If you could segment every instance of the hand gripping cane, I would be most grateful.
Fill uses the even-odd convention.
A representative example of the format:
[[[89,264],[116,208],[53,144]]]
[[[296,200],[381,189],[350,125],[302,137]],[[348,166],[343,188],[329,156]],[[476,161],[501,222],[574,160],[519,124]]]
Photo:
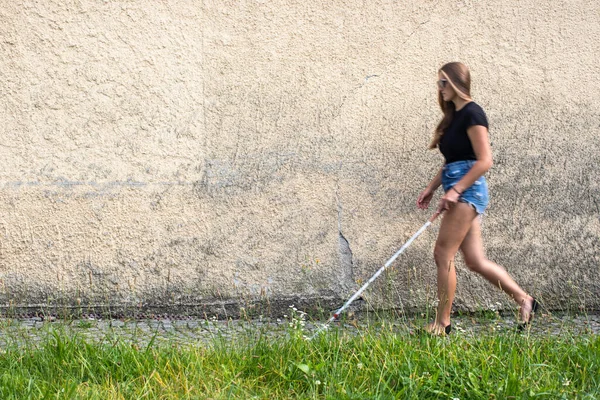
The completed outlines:
[[[372,282],[376,280],[378,276],[390,266],[395,260],[420,234],[424,232],[443,211],[443,209],[438,209],[426,223],[402,246],[369,280],[340,308],[336,311],[330,319],[310,338],[311,340],[315,337],[322,331],[327,328],[328,325],[340,316],[343,311],[357,298],[363,293]]]

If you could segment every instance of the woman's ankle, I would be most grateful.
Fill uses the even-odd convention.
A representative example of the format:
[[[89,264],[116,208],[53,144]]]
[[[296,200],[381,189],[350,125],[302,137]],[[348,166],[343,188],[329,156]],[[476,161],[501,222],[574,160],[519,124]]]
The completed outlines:
[[[521,299],[520,301],[517,301],[519,307],[530,307],[533,301],[533,297],[527,294],[525,294]]]
[[[450,321],[449,319],[446,321],[437,321],[435,324],[439,326],[444,328],[452,323]]]

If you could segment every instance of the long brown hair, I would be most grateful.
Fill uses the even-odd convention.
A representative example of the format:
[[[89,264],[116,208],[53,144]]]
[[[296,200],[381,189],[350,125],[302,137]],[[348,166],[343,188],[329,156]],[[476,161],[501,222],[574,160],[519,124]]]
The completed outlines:
[[[471,79],[469,70],[467,66],[459,62],[450,62],[440,68],[439,72],[447,80],[459,97],[465,100],[471,101],[470,90]],[[429,146],[430,150],[437,147],[445,130],[449,126],[452,121],[455,109],[455,104],[451,101],[444,101],[441,93],[438,89],[438,102],[443,113],[444,114],[435,131],[433,139]]]

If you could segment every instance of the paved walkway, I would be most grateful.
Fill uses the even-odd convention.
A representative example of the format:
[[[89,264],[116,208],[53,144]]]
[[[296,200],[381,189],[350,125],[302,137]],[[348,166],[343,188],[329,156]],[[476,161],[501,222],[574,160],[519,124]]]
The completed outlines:
[[[197,319],[169,319],[123,320],[90,318],[67,321],[36,318],[18,319],[0,319],[0,348],[13,344],[21,346],[34,346],[51,336],[53,332],[62,330],[70,335],[77,335],[88,341],[111,343],[118,339],[140,346],[164,344],[206,344],[216,339],[233,340],[237,337],[256,337],[259,333],[277,336],[284,336],[290,332],[290,324],[309,336],[322,326],[321,322],[306,322],[303,314],[297,311],[292,316],[279,320],[224,321]],[[600,335],[600,314],[574,315],[542,314],[537,316],[529,331],[532,335],[557,335],[563,333],[575,335]],[[515,322],[513,317],[504,317],[491,314],[485,315],[453,317],[453,335],[475,336],[484,333],[514,332]],[[395,319],[369,318],[362,316],[357,320],[332,323],[330,329],[343,329],[350,333],[358,333],[367,329],[390,329],[406,333],[413,332],[424,324],[424,320],[420,318]]]

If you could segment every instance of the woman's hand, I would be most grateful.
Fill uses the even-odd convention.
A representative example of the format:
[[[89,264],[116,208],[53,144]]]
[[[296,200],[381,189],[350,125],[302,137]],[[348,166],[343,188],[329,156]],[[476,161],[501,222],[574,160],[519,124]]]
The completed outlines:
[[[421,194],[420,194],[417,200],[417,207],[420,209],[427,209],[435,191],[431,191],[428,186]]]
[[[438,211],[442,212],[449,209],[455,205],[458,201],[460,197],[460,196],[459,192],[451,188],[443,195],[438,204]]]

